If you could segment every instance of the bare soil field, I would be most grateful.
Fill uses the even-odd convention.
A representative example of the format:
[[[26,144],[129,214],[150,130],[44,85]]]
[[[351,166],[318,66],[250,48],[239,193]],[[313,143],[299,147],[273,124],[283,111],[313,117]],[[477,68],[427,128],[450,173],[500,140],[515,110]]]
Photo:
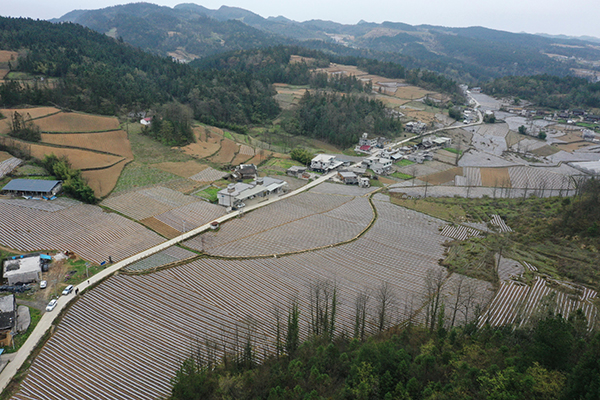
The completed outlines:
[[[376,94],[376,99],[381,101],[386,105],[389,107],[394,108],[407,104],[407,103],[411,101],[407,99],[402,99],[387,95]]]
[[[0,80],[3,80],[4,78],[10,71],[9,69],[0,68]]]
[[[256,152],[255,156],[249,160],[245,162],[253,164],[258,165],[266,160],[274,154],[270,151],[262,149]]]
[[[10,153],[2,151],[0,151],[0,162],[4,161],[8,159],[13,158],[13,157]]]
[[[11,61],[17,60],[18,54],[17,52],[13,51],[4,50],[0,50],[0,63],[7,63]]]
[[[573,142],[575,143],[570,143],[562,144],[558,143],[553,145],[554,146],[559,150],[568,151],[566,152],[571,152],[589,147],[593,145],[592,143],[588,142]]]
[[[82,171],[82,176],[87,182],[89,186],[93,189],[96,196],[101,198],[107,196],[114,188],[126,164],[126,160],[123,160],[114,165],[104,169],[94,170]]]
[[[252,155],[242,154],[241,152],[237,154],[231,162],[232,165],[238,165],[244,163],[245,163],[249,160],[255,156]]]
[[[194,160],[192,160],[185,162],[166,162],[158,164],[153,164],[153,166],[159,169],[182,177],[187,178],[196,174],[202,171],[208,167],[208,165],[201,164]]]
[[[424,97],[428,94],[434,94],[434,92],[428,91],[424,89],[414,86],[402,86],[398,87],[395,93],[395,97],[403,99],[415,100]]]
[[[142,224],[161,235],[169,239],[171,239],[180,235],[181,235],[181,232],[160,221],[153,217],[151,217],[138,221]]]
[[[317,61],[313,58],[300,56],[298,55],[291,55],[289,63],[291,64],[296,63],[304,62],[308,64]]]
[[[233,141],[226,138],[221,141],[221,147],[218,153],[209,159],[210,161],[221,164],[226,164],[231,162],[237,152],[238,152],[239,148],[238,144]]]
[[[446,150],[441,149],[443,150],[437,150],[434,155],[434,159],[443,162],[453,165],[455,165],[455,163],[457,158],[457,154],[454,153]]]
[[[58,113],[61,111],[57,108],[53,107],[34,107],[36,108],[10,109],[0,109],[0,111],[4,116],[8,118],[16,111],[21,114],[28,114],[34,119],[43,117],[49,115]]]
[[[317,69],[317,72],[325,72],[329,74],[339,73],[342,72],[346,75],[363,76],[367,75],[366,72],[359,69],[355,66],[338,64],[332,64],[327,68]]]
[[[37,120],[36,123],[42,132],[98,132],[102,131],[115,130],[119,129],[119,122],[117,118],[83,114],[70,112],[72,113],[61,113]]]
[[[438,185],[454,180],[455,176],[458,175],[462,176],[463,172],[463,167],[454,167],[456,168],[451,168],[447,170],[435,173],[429,175],[417,177],[421,180],[427,182],[431,184]]]
[[[216,136],[207,132],[207,128],[203,127],[198,127],[193,129],[196,136],[197,141],[181,148],[184,153],[197,158],[205,158],[210,156],[219,150],[221,145],[220,142],[220,137],[214,137]]]
[[[556,153],[561,150],[553,146],[547,145],[544,146],[533,150],[530,152],[538,156],[545,157]]]
[[[505,187],[511,187],[510,182],[511,182],[508,168],[480,168],[481,180],[482,186],[489,187],[496,187],[500,186]]]
[[[59,157],[66,156],[69,160],[73,168],[82,170],[107,167],[115,164],[123,159],[123,157],[104,154],[83,150],[46,146],[39,144],[30,144],[31,156],[42,160],[46,154],[54,154]]]
[[[508,148],[510,148],[526,138],[526,136],[517,133],[512,131],[510,131],[506,136],[506,141]]]
[[[402,110],[402,111],[408,118],[420,121],[428,124],[433,121],[435,120],[435,114],[429,112],[411,109],[407,108]]]
[[[134,157],[131,149],[131,145],[127,137],[127,133],[122,130],[115,131],[92,133],[85,133],[77,134],[73,133],[65,134],[42,134],[42,142],[60,145],[70,146],[100,151],[118,155],[131,159],[135,158]]]

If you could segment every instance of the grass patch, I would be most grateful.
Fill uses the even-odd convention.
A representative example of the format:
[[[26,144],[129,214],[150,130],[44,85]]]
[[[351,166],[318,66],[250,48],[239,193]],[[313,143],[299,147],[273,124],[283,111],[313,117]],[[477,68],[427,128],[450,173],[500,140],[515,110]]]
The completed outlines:
[[[395,164],[400,167],[408,166],[414,164],[414,162],[410,160],[406,159],[402,159],[398,161]]]
[[[34,176],[38,177],[43,176],[47,176],[49,175],[45,168],[37,165],[26,164],[18,167],[13,173],[16,176],[21,177]]]
[[[484,239],[472,239],[468,241],[455,242],[448,247],[447,256],[442,264],[447,267],[450,271],[465,275],[470,277],[487,281],[495,284],[498,283],[498,276],[495,270],[494,252],[487,247]]]
[[[67,260],[68,278],[65,279],[65,285],[76,285],[82,282],[88,278],[88,273],[90,277],[96,274],[106,267],[90,263],[82,259],[74,260]]]
[[[462,207],[456,205],[452,206],[431,201],[428,199],[404,199],[392,192],[390,198],[392,203],[401,206],[441,219],[452,222],[457,222],[464,221],[466,217],[466,214]]]
[[[196,195],[207,200],[212,203],[217,203],[218,199],[217,193],[222,189],[217,187],[211,186],[210,186],[194,194]]]
[[[141,134],[141,125],[137,123],[130,123],[122,125],[122,129],[128,131],[128,136],[135,161],[149,164],[167,162],[183,162],[193,160],[193,158],[182,151],[166,146],[155,140],[145,135]]]
[[[223,133],[225,138],[232,140],[234,140],[235,142],[235,140],[231,133],[227,131],[224,131]]]
[[[445,150],[452,153],[462,155],[464,151],[449,147],[448,148],[444,148],[444,150]]]
[[[399,172],[395,172],[391,174],[391,176],[399,179],[406,180],[414,178],[411,175]]]
[[[132,162],[126,166],[121,174],[113,191],[115,193],[139,187],[156,184],[182,178],[178,176],[137,162]]]
[[[27,330],[23,333],[19,334],[14,337],[14,347],[5,348],[5,353],[12,353],[17,352],[20,348],[26,341],[37,325],[42,316],[42,312],[34,308],[28,307],[29,309],[31,321],[29,326]]]
[[[31,80],[35,79],[35,76],[31,74],[25,72],[11,71],[6,75],[5,79],[10,80]]]

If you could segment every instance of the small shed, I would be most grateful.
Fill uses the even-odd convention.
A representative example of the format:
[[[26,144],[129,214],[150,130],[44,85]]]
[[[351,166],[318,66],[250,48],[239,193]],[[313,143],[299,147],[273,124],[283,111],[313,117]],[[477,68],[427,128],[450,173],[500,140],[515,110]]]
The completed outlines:
[[[357,175],[353,172],[347,171],[341,171],[339,172],[338,173],[338,177],[346,184],[358,184],[358,179]]]
[[[11,194],[19,196],[43,196],[50,197],[54,196],[60,192],[62,188],[62,181],[57,180],[20,179],[14,179],[2,188],[2,193]]]
[[[0,347],[12,346],[12,332],[16,326],[17,318],[17,310],[15,294],[0,297]]]
[[[307,168],[302,166],[293,166],[289,168],[286,170],[287,175],[296,177],[301,176],[306,172]]]

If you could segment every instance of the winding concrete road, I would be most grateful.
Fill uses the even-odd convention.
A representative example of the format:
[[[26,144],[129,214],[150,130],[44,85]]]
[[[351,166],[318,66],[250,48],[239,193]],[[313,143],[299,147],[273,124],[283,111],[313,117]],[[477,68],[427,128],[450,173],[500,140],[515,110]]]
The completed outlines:
[[[177,244],[210,229],[210,222],[206,224],[137,254],[110,266],[76,286],[70,295],[60,297],[55,309],[51,312],[45,312],[27,340],[0,374],[0,392],[4,390],[49,329],[62,310],[77,297],[76,292],[80,293],[84,290],[102,281],[117,271],[126,266]],[[270,199],[252,206],[245,207],[243,211],[233,212],[213,220],[221,223],[238,216],[241,212],[245,213],[293,196],[310,189],[326,181],[337,173],[331,172],[287,194]]]

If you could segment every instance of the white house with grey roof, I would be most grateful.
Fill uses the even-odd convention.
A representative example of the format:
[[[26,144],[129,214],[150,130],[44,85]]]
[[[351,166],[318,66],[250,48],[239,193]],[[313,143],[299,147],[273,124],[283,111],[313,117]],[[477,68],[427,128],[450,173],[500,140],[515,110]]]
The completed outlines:
[[[288,188],[288,183],[282,180],[268,177],[264,177],[262,178],[258,178],[254,181],[250,183],[233,183],[228,185],[228,187],[218,192],[217,196],[218,200],[218,204],[227,207],[237,208],[245,204],[246,201],[268,197],[274,194],[278,194],[283,192]]]

